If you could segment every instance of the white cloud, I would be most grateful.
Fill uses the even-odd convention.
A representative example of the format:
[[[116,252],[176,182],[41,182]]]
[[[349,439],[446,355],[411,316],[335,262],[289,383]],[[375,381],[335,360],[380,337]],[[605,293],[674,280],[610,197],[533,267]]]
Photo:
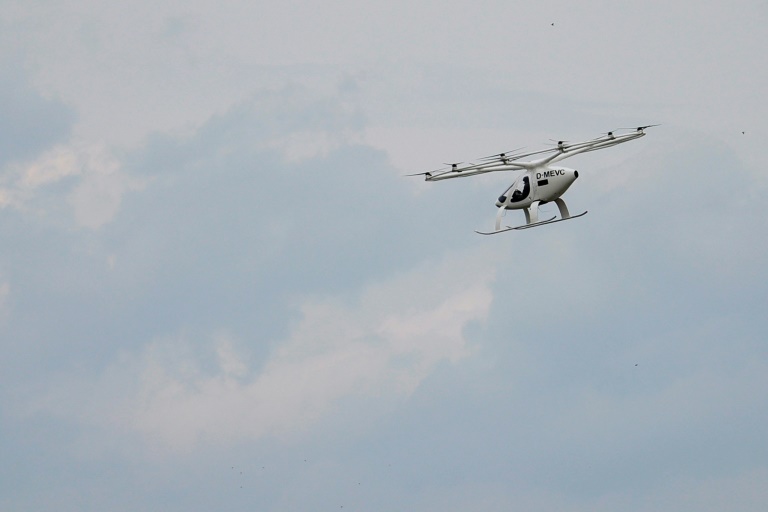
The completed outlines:
[[[81,174],[83,166],[82,160],[75,149],[70,147],[59,145],[43,154],[36,160],[26,166],[23,171],[18,183],[19,188],[26,190],[34,189],[57,182],[69,176],[77,175]]]
[[[443,417],[461,417],[467,426],[442,439],[458,448],[455,459],[438,449],[400,454],[401,467],[423,466],[368,496],[394,495],[405,502],[431,479],[436,490],[411,509],[493,509],[492,491],[508,498],[494,509],[745,509],[765,500],[766,472],[727,473],[739,456],[721,452],[662,468],[671,486],[649,490],[649,477],[613,469],[616,480],[593,485],[610,493],[597,502],[563,491],[562,462],[570,454],[609,466],[618,454],[660,451],[686,441],[700,427],[714,438],[726,417],[739,417],[733,451],[744,453],[759,435],[763,398],[764,353],[737,338],[764,330],[762,315],[731,315],[727,338],[708,326],[693,337],[688,326],[710,316],[757,311],[765,293],[762,257],[767,223],[746,209],[765,187],[761,148],[765,106],[757,101],[768,79],[760,29],[768,11],[755,5],[674,6],[659,18],[661,2],[637,3],[627,10],[603,1],[564,11],[558,5],[454,2],[393,8],[392,3],[309,5],[169,1],[122,6],[76,0],[57,4],[12,1],[0,16],[0,54],[17,52],[28,81],[16,80],[20,94],[4,94],[13,114],[0,196],[7,227],[0,275],[0,313],[9,316],[3,387],[6,391],[8,464],[16,481],[59,480],[61,488],[28,489],[66,509],[93,492],[93,467],[65,453],[73,435],[101,454],[94,430],[113,443],[116,429],[182,451],[211,441],[260,451],[259,439],[299,433],[314,452],[332,453],[328,466],[378,468],[380,460],[360,449],[346,460],[327,441],[302,434],[358,406],[379,411],[405,400],[441,366],[464,361],[467,380],[482,389],[505,388],[504,396],[479,410],[480,390],[462,396],[419,393],[429,409],[402,407],[399,419],[433,432],[446,426]],[[584,178],[565,197],[571,207],[592,210],[586,220],[480,241],[470,231],[493,221],[492,201],[508,175],[436,186],[418,180],[391,182],[381,178],[556,138],[590,137],[602,130],[661,121],[644,141],[584,157]],[[463,244],[511,251],[503,264],[468,255],[348,293],[349,283],[386,275],[413,254],[436,254]],[[120,488],[145,489],[151,466],[129,466],[110,456],[110,474],[98,480],[104,509],[120,508]],[[465,327],[489,314],[492,281],[510,302],[494,307],[485,356],[497,363],[493,376],[471,368],[466,359],[474,347]],[[486,469],[490,458],[470,436],[484,417],[491,417],[481,436],[505,440],[492,447],[518,461],[517,487]],[[647,363],[671,365],[669,373],[616,381],[598,370],[614,359],[649,352]],[[285,313],[243,315],[243,304],[275,302],[298,289],[319,294],[300,301],[290,330],[277,317]],[[119,217],[127,193],[144,183],[127,175],[133,170],[157,177],[158,187],[136,200],[134,216]],[[196,491],[211,497],[221,490],[215,465],[197,458],[184,461],[201,470]],[[668,354],[685,334],[701,353],[705,344],[728,348],[711,361]],[[752,186],[728,159],[700,148],[721,138],[764,186]],[[211,508],[180,487],[164,486],[166,509]],[[402,447],[414,430],[367,431],[366,446]],[[68,225],[54,234],[20,222],[16,210]],[[9,509],[42,509],[10,479]],[[36,431],[45,414],[19,424],[11,411],[35,409],[53,415],[54,422]],[[275,495],[292,496],[302,481],[293,475],[274,479]],[[360,137],[381,153],[335,151]],[[51,380],[56,384],[40,406],[22,402]],[[661,161],[637,152],[665,147],[684,156]],[[657,315],[662,310],[686,328],[674,337]],[[702,130],[685,149],[675,127]],[[149,488],[131,498],[146,509],[158,495]],[[316,510],[317,505],[278,507],[270,495],[260,509]],[[732,354],[735,376],[716,371],[725,353]],[[526,419],[513,405],[544,404]],[[537,465],[542,489],[531,489],[530,465]],[[163,471],[192,487],[180,466]],[[662,336],[664,348],[652,352],[645,337]],[[196,132],[189,142],[160,140],[178,133]],[[520,20],[513,43],[503,19]],[[409,203],[401,193],[409,186],[424,196]],[[146,149],[131,153],[152,132],[159,135]],[[116,145],[132,158],[118,163]],[[354,77],[353,88],[338,86],[344,77]],[[274,153],[294,165],[281,169]],[[238,508],[231,495],[218,503]],[[624,468],[640,464],[629,456]]]
[[[109,172],[107,173],[89,173],[72,192],[69,197],[69,202],[73,209],[75,218],[78,225],[92,229],[96,229],[111,221],[119,210],[123,194],[127,191],[141,188],[141,181],[117,172]]]
[[[73,212],[75,221],[79,226],[95,229],[111,221],[119,209],[123,193],[127,191],[142,189],[146,180],[129,176],[121,171],[119,162],[105,147],[72,143],[74,144],[58,145],[42,154],[36,159],[30,162],[17,164],[11,169],[6,187],[0,190],[0,206],[11,206],[21,210],[28,209],[31,204],[44,193],[46,188],[70,178],[77,180],[68,197],[68,202]],[[54,194],[54,202],[58,202],[59,194]]]
[[[219,366],[224,375],[235,377],[243,377],[247,371],[247,366],[238,353],[230,336],[224,333],[220,333],[215,338],[215,347],[218,360]]]
[[[68,177],[80,175],[82,171],[82,165],[76,151],[70,147],[59,145],[41,154],[41,155],[33,161],[12,165],[4,177],[5,185],[0,194],[0,205],[23,209],[40,188],[56,183]]]
[[[279,150],[286,162],[293,163],[301,162],[307,160],[328,155],[332,150],[337,149],[354,138],[347,134],[343,133],[339,134],[328,130],[316,130],[314,131],[306,130],[304,131],[294,132],[288,135],[268,140],[265,146]]]
[[[108,420],[142,433],[151,442],[177,450],[188,450],[200,440],[225,443],[271,436],[292,436],[305,430],[347,397],[407,398],[441,361],[455,363],[471,354],[470,342],[462,332],[469,323],[486,319],[492,300],[493,266],[479,253],[444,261],[365,288],[358,299],[349,303],[335,298],[306,299],[300,306],[301,318],[260,368],[253,367],[244,344],[227,334],[216,334],[211,343],[218,369],[204,372],[206,358],[193,356],[194,345],[186,336],[153,341],[130,365],[140,388],[107,419],[97,409],[83,415],[98,423]],[[105,381],[95,386],[100,395],[113,386],[115,396],[123,396],[125,379],[118,383],[108,380],[125,373],[125,361],[121,361],[122,371],[114,368],[105,373]]]

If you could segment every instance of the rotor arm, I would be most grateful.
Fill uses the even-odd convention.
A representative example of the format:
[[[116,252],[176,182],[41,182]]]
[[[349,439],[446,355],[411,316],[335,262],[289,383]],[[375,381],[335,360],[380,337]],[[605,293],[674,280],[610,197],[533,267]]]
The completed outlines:
[[[482,164],[469,166],[450,170],[439,173],[425,173],[425,181],[436,181],[448,179],[474,176],[494,172],[515,171],[527,168],[521,165],[515,164],[500,165],[496,163],[491,164]]]
[[[561,161],[576,155],[610,147],[639,138],[645,135],[644,130],[655,125],[639,126],[628,133],[622,128],[623,133],[616,133],[612,131],[600,137],[582,142],[570,143],[558,140],[557,147],[525,153],[517,153],[521,148],[512,151],[481,158],[481,163],[465,165],[461,168],[459,163],[451,164],[449,169],[444,168],[440,170],[414,174],[409,176],[424,175],[426,181],[436,181],[461,177],[467,177],[494,172],[513,171],[532,169]],[[520,159],[539,155],[539,159],[523,161]]]
[[[530,168],[563,160],[577,154],[606,148],[644,136],[644,129],[657,125],[640,126],[631,132],[616,134],[612,131],[600,137],[582,142],[574,143],[558,142],[557,147],[520,154],[508,155],[504,153],[484,158],[488,163],[503,164],[516,164],[523,168]],[[538,155],[546,155],[534,161],[520,162],[519,159]]]
[[[645,134],[641,129],[636,132],[614,136],[613,134],[593,140],[570,145],[563,150],[540,161],[539,164],[546,164],[558,162],[579,154],[603,149],[627,142],[644,136]]]

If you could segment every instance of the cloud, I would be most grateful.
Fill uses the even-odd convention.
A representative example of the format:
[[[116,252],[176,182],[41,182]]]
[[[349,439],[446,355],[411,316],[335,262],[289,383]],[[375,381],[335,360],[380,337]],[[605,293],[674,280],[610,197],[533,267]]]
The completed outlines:
[[[76,116],[68,107],[58,100],[46,98],[38,93],[27,80],[26,75],[19,64],[2,58],[0,69],[0,168],[10,162],[32,158],[42,151],[67,138]]]
[[[363,287],[355,299],[332,296],[308,297],[298,303],[299,317],[285,338],[272,343],[273,349],[263,361],[254,356],[253,346],[266,342],[258,339],[244,339],[224,330],[207,337],[185,331],[173,337],[158,338],[133,353],[123,352],[105,368],[100,377],[82,378],[59,375],[53,388],[22,408],[24,416],[44,414],[121,434],[139,433],[150,447],[183,452],[195,449],[201,443],[225,446],[265,438],[302,437],[331,412],[345,411],[345,403],[355,403],[356,416],[361,405],[376,414],[409,397],[441,363],[456,364],[471,355],[475,344],[464,332],[470,324],[486,320],[492,301],[493,265],[488,266],[488,255],[480,251],[455,255],[436,263],[422,264],[409,271]]]
[[[9,282],[6,282],[0,275],[0,328],[4,325],[7,320],[9,299],[11,291]]]
[[[26,163],[15,165],[5,179],[7,203],[4,219],[3,269],[19,307],[12,312],[9,337],[26,350],[43,346],[52,367],[87,362],[93,372],[122,349],[135,351],[149,340],[183,331],[214,332],[224,326],[235,332],[256,333],[270,339],[284,334],[292,297],[316,293],[326,295],[357,289],[373,279],[383,279],[443,250],[439,230],[428,229],[429,218],[417,215],[422,205],[409,196],[406,180],[392,174],[382,153],[349,142],[361,120],[335,98],[318,97],[312,90],[270,91],[210,121],[189,137],[155,136],[138,150],[121,154],[98,145],[60,144]],[[313,133],[320,142],[297,161],[281,143],[295,133]],[[38,380],[42,376],[9,363],[23,380]],[[380,245],[400,246],[397,251],[379,251]],[[45,304],[46,316],[29,304]],[[254,349],[263,357],[264,344]]]
[[[589,511],[606,512],[621,510],[632,512],[646,512],[663,510],[687,512],[713,512],[729,509],[751,512],[763,510],[768,494],[768,470],[761,468],[737,473],[727,477],[696,477],[674,478],[659,485],[642,496],[629,491],[610,492],[588,499],[578,499],[541,487],[523,486],[508,482],[489,482],[465,483],[460,485],[431,487],[423,490],[410,508],[426,511],[462,511],[480,506],[487,511],[503,511],[520,508],[536,510],[554,509],[572,512],[585,512]]]
[[[672,8],[659,18],[661,2],[579,6],[557,20],[558,5],[459,2],[413,6],[405,18],[394,4],[274,5],[176,1],[130,5],[14,2],[0,14],[0,55],[17,52],[24,60],[0,79],[0,239],[1,452],[0,509],[70,510],[135,508],[177,510],[312,510],[343,507],[376,510],[556,509],[571,510],[754,508],[765,501],[765,400],[757,390],[765,389],[766,219],[751,209],[765,192],[761,147],[767,66],[760,51],[766,10],[754,4]],[[509,184],[509,174],[432,185],[399,175],[554,138],[575,139],[647,121],[664,123],[640,141],[573,162],[584,175],[565,196],[572,211],[591,210],[584,219],[506,236],[478,237],[471,230],[493,224],[495,196]],[[220,469],[239,463],[262,464],[279,461],[251,492],[235,488]],[[705,131],[684,143],[674,125]],[[501,19],[518,20],[514,42]],[[716,132],[733,150],[713,144]],[[467,28],[467,11],[480,16]]]
[[[18,162],[10,165],[0,197],[0,206],[10,206],[22,211],[31,211],[38,215],[50,215],[70,208],[68,218],[74,221],[75,225],[92,229],[98,228],[111,221],[119,210],[123,194],[128,191],[140,190],[147,182],[147,178],[133,177],[121,171],[121,164],[105,147],[76,144],[58,144],[29,161]],[[61,193],[61,185],[70,190],[67,196]],[[62,201],[66,196],[66,203]]]
[[[768,499],[768,468],[763,467],[736,473],[725,477],[683,478],[675,478],[662,487],[657,494],[649,496],[642,505],[636,507],[636,510],[673,510],[697,512],[720,511],[727,509],[749,512],[762,510]]]
[[[70,193],[69,202],[73,209],[75,220],[78,225],[92,229],[97,229],[110,222],[119,211],[123,196],[126,192],[140,190],[145,186],[147,180],[134,178],[119,172],[90,172]]]
[[[144,351],[139,366],[140,391],[131,406],[130,425],[151,440],[175,449],[189,449],[202,440],[228,443],[270,436],[282,437],[304,431],[349,396],[388,399],[406,398],[443,361],[455,363],[471,354],[471,343],[463,334],[468,323],[485,320],[492,300],[490,288],[493,272],[478,265],[479,259],[475,256],[467,269],[467,260],[453,259],[429,268],[422,268],[383,283],[367,286],[356,300],[348,305],[334,297],[306,300],[301,305],[301,317],[286,340],[278,342],[261,369],[249,364],[244,345],[220,335],[213,339],[219,367],[210,374],[200,370],[201,362],[181,355],[173,346],[186,341],[156,341]],[[461,267],[463,277],[454,279]]]
[[[382,153],[353,143],[363,120],[337,98],[320,97],[301,88],[265,93],[211,120],[189,137],[151,137],[146,146],[120,159],[101,146],[59,145],[18,168],[8,182],[19,204],[10,221],[50,226],[23,212],[32,207],[51,212],[65,207],[68,214],[52,230],[17,230],[25,253],[35,253],[38,259],[8,257],[9,281],[21,307],[10,323],[11,334],[21,333],[20,352],[44,346],[51,372],[29,372],[16,366],[12,387],[29,400],[14,400],[29,416],[50,415],[62,420],[145,437],[150,442],[180,450],[191,449],[204,441],[229,444],[273,436],[298,435],[355,399],[373,398],[372,407],[386,408],[406,398],[443,363],[457,363],[472,351],[463,329],[488,315],[494,267],[481,254],[461,252],[443,262],[426,265],[446,252],[445,230],[434,227],[435,215],[419,215],[425,205],[410,195],[407,181],[393,174]],[[316,143],[295,158],[292,143],[306,139]],[[452,219],[450,231],[460,225],[471,235],[466,219]],[[51,304],[45,317],[27,304]],[[447,205],[453,196],[440,194]],[[91,230],[71,230],[72,224]]]

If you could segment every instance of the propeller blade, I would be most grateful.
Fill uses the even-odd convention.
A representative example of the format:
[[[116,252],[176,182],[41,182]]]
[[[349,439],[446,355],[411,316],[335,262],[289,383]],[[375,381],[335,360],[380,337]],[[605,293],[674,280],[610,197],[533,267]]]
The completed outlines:
[[[615,138],[616,134],[615,132],[621,129],[615,129],[607,132],[603,132],[601,137],[598,138],[594,140],[598,140],[603,138],[603,137],[607,136],[609,140],[611,140]]]
[[[549,139],[551,141],[556,143],[557,149],[562,150],[566,149],[569,147],[566,143],[570,141],[559,140]]]
[[[448,169],[442,168],[438,169],[437,169],[430,171],[404,175],[407,176],[418,176],[425,175],[430,176],[434,173],[438,173],[444,171],[448,172]]]
[[[450,171],[455,172],[460,172],[464,169],[459,169],[458,166],[463,164],[465,162],[458,162],[456,163],[444,163],[444,165],[446,165],[450,166]]]
[[[635,131],[642,132],[643,130],[651,127],[660,126],[660,124],[652,124],[650,125],[641,126],[630,128],[623,128],[621,129],[629,130],[633,130]]]
[[[526,147],[521,147],[515,149],[496,154],[487,156],[479,158],[479,160],[493,160],[497,159],[502,160],[516,157],[515,156],[514,153],[523,149]]]

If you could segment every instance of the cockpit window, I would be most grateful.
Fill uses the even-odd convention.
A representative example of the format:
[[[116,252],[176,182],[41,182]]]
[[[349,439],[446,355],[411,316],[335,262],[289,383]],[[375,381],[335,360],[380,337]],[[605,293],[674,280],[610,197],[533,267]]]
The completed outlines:
[[[523,200],[529,196],[530,192],[530,184],[529,177],[526,175],[520,178],[514,183],[509,192],[511,192],[510,203],[518,202]]]

